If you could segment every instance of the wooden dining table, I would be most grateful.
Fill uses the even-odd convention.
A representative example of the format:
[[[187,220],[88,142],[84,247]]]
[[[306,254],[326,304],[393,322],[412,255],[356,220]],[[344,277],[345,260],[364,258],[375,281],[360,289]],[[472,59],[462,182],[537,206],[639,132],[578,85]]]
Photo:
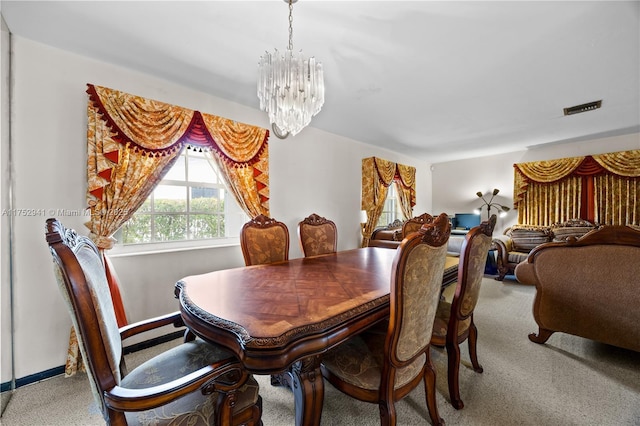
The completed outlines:
[[[185,324],[197,335],[203,339],[226,347],[238,357],[249,372],[280,378],[291,387],[294,395],[296,425],[319,425],[323,406],[324,384],[320,368],[323,353],[389,316],[389,299],[391,272],[397,251],[388,248],[368,247],[312,257],[292,259],[287,261],[216,271],[200,275],[188,276],[177,282],[175,292]]]

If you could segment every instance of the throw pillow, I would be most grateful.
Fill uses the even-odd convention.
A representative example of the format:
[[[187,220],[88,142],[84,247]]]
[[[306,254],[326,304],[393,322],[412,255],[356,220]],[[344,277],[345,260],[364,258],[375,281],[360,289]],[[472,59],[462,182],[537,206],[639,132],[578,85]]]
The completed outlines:
[[[588,232],[596,228],[594,224],[588,221],[581,219],[572,219],[565,222],[551,224],[551,233],[554,241],[561,242],[567,241],[571,237],[579,238]]]
[[[513,225],[510,230],[510,236],[512,240],[513,247],[513,251],[524,252],[528,252],[539,245],[551,241],[551,236],[550,229],[547,227],[528,225]]]

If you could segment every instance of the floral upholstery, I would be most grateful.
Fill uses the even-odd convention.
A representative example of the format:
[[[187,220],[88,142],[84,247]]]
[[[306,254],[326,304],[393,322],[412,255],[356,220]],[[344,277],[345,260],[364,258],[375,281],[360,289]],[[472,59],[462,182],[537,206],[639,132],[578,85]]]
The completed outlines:
[[[314,213],[299,223],[298,228],[299,237],[301,248],[305,256],[313,256],[337,252],[337,231],[335,223]]]
[[[126,388],[135,389],[144,388],[164,384],[193,372],[206,365],[229,357],[233,355],[220,347],[210,345],[200,340],[195,340],[178,346],[144,363],[132,371],[122,379],[121,386]],[[214,423],[216,413],[215,406],[217,395],[203,395],[199,392],[193,392],[168,404],[153,410],[126,413],[128,425],[183,425],[187,426],[210,425]],[[253,377],[248,382],[240,388],[238,397],[233,409],[233,413],[239,413],[256,403],[258,395],[258,385]]]
[[[285,224],[274,220],[263,215],[260,215],[255,218],[244,225],[241,231],[241,246],[246,266],[272,263],[280,261],[288,260],[289,252],[289,235],[288,230]]]
[[[471,229],[465,237],[465,241],[462,246],[460,261],[458,267],[458,280],[452,302],[441,300],[436,313],[431,340],[432,345],[446,348],[448,360],[448,385],[451,404],[457,409],[461,409],[464,405],[460,397],[459,386],[460,351],[459,346],[464,340],[468,340],[469,354],[474,371],[481,373],[483,369],[477,358],[477,330],[473,320],[473,313],[478,301],[486,263],[487,253],[492,243],[492,234],[497,219],[496,215],[492,215],[489,220]]]
[[[253,265],[271,263],[286,260],[285,246],[283,242],[285,238],[285,235],[281,228],[273,228],[263,230],[253,229],[246,230],[246,241],[249,248],[250,264]]]
[[[426,224],[418,231],[407,236],[398,249],[391,279],[390,305],[391,309],[389,320],[383,327],[376,326],[348,340],[325,354],[322,361],[323,376],[340,390],[361,400],[378,404],[381,411],[381,418],[389,420],[389,424],[395,424],[395,410],[390,406],[423,380],[427,391],[427,403],[432,423],[443,424],[437,413],[435,398],[435,371],[430,361],[429,352],[433,323],[439,300],[447,250],[447,243],[450,233],[450,225],[446,214],[442,214],[430,224]]]
[[[416,232],[421,228],[424,223],[430,223],[434,220],[433,216],[427,213],[423,213],[422,215],[411,218],[404,222],[402,226],[402,238],[403,238],[414,232]]]
[[[437,308],[436,316],[434,320],[433,332],[434,336],[440,336],[443,340],[446,336],[447,332],[447,328],[450,320],[452,306],[450,302],[445,300],[441,300]],[[463,321],[459,323],[459,334],[467,331],[471,322],[470,318],[468,318]]]
[[[82,356],[87,362],[89,380],[94,398],[107,423],[121,423],[113,418],[122,415],[106,406],[105,400],[115,386],[125,389],[146,389],[171,382],[220,361],[234,360],[233,354],[222,348],[197,339],[179,345],[149,360],[127,374],[123,354],[121,332],[117,324],[102,258],[93,242],[88,238],[66,229],[54,219],[48,219],[47,224],[47,237],[54,262],[54,274],[71,317]],[[125,413],[127,425],[208,425],[215,424],[218,412],[217,408],[222,399],[217,392],[205,395],[196,390],[155,409]],[[232,414],[243,412],[242,418],[247,418],[251,414],[253,420],[260,417],[260,398],[258,394],[258,383],[250,376],[237,390]],[[128,332],[131,336],[137,334],[133,329],[138,326],[145,331],[167,324],[181,324],[179,312],[131,325]],[[193,375],[192,382],[212,380],[210,376]],[[134,411],[135,401],[127,401]],[[166,396],[171,396],[172,391],[165,391]]]
[[[442,279],[446,257],[447,246],[434,247],[424,244],[417,247],[409,254],[402,283],[403,291],[403,314],[397,347],[395,356],[402,361],[406,361],[412,358],[423,348],[429,344],[432,332],[433,322],[440,296]]]
[[[54,262],[54,274],[59,287],[60,292],[67,308],[72,321],[73,330],[79,330],[78,320],[75,314],[65,283],[65,277],[64,272],[58,263]],[[94,400],[99,408],[104,411],[101,392],[97,384],[94,379],[93,374],[88,374],[88,377],[92,393]],[[77,342],[82,359],[87,359],[84,340],[82,334],[76,331]],[[86,366],[85,362],[81,363]]]
[[[463,318],[458,324],[458,335],[462,335],[467,332],[471,324],[471,316],[479,298],[480,287],[484,273],[486,258],[486,254],[491,244],[491,237],[480,233],[473,241],[466,264],[467,274],[466,290],[463,295],[461,303],[460,313]],[[439,337],[444,341],[450,321],[452,303],[445,300],[440,300],[435,319],[433,333],[436,338]]]
[[[119,384],[120,378],[123,374],[120,370],[120,364],[122,357],[122,348],[120,335],[114,310],[110,291],[101,257],[96,256],[96,253],[86,247],[77,253],[77,258],[84,273],[91,293],[99,324],[104,346],[107,351],[109,363],[113,374],[116,379],[116,384]]]
[[[98,316],[99,326],[109,365],[116,384],[120,384],[121,372],[122,346],[110,293],[101,257],[97,253],[90,245],[83,245],[78,250],[76,255],[84,273]],[[75,329],[82,358],[86,360],[87,356],[83,334],[79,330],[78,319],[72,304],[66,284],[67,277],[64,270],[58,262],[54,262],[54,274],[61,293],[66,304]],[[103,403],[100,389],[94,379],[93,374],[89,374],[89,379],[95,401],[98,407],[103,407]]]
[[[328,352],[323,358],[323,365],[346,382],[357,387],[377,392],[381,384],[382,368],[384,361],[384,346],[386,334],[370,333],[365,332],[340,345],[338,349]],[[420,374],[425,362],[425,355],[423,354],[406,367],[399,369],[396,375],[395,388],[403,386]]]

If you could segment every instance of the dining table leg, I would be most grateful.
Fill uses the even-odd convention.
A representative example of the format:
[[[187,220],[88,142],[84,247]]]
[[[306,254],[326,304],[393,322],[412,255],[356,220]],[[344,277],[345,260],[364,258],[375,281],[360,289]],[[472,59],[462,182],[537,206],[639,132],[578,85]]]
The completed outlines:
[[[320,425],[323,404],[324,392],[324,383],[320,368],[321,360],[321,356],[311,356],[296,362],[290,367],[288,374],[291,381],[291,387],[294,394],[295,410],[295,422],[296,426],[316,426]]]

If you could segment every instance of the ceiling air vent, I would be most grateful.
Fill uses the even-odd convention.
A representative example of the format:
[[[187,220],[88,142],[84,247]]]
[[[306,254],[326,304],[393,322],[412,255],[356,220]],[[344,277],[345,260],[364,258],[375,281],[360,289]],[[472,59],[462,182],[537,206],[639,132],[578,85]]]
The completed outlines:
[[[597,109],[601,107],[603,101],[601,100],[596,101],[579,105],[565,108],[563,110],[565,116],[570,115],[576,114]]]

